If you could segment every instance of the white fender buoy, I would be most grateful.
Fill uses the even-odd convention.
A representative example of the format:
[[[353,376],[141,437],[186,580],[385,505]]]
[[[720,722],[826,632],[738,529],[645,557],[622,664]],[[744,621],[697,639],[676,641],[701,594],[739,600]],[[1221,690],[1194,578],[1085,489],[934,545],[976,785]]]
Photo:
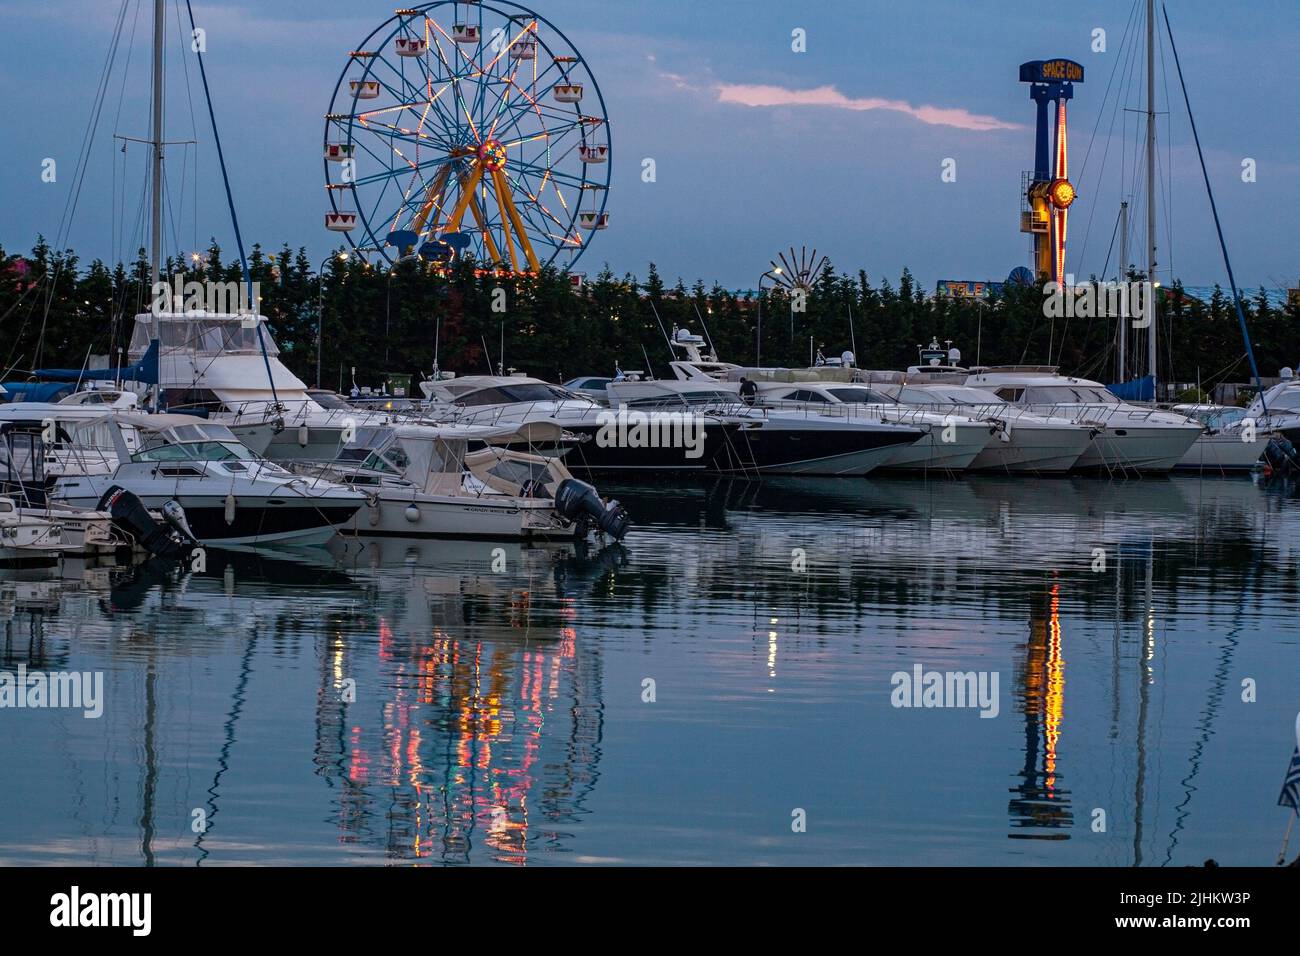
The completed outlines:
[[[298,428],[298,442],[300,446],[305,448],[307,446],[309,439],[309,431],[308,426],[304,424]]]
[[[370,504],[369,511],[369,524],[372,526],[377,526],[380,521],[380,505],[377,499]]]
[[[420,521],[420,511],[413,503],[405,508],[405,516],[408,521],[414,523]]]
[[[224,504],[224,518],[227,525],[233,524],[236,512],[236,498],[232,492],[226,496]]]

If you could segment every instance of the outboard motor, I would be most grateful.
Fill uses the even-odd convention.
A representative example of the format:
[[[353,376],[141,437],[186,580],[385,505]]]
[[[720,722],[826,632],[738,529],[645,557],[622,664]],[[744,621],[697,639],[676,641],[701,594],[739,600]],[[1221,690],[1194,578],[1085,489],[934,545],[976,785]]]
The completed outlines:
[[[199,543],[189,526],[184,510],[176,500],[170,499],[162,506],[162,513],[168,524],[186,541],[197,546]]]
[[[593,486],[574,478],[568,478],[560,483],[555,495],[555,506],[560,515],[570,520],[580,522],[584,519],[592,523],[602,532],[620,541],[627,532],[631,519],[617,500],[603,501]]]
[[[180,559],[189,555],[195,542],[192,535],[185,536],[173,526],[169,515],[168,524],[157,523],[137,495],[119,486],[114,485],[108,489],[99,501],[96,510],[108,511],[116,527],[132,536],[151,554],[170,559]],[[174,502],[168,502],[178,510],[181,506]],[[180,522],[185,525],[182,511]]]

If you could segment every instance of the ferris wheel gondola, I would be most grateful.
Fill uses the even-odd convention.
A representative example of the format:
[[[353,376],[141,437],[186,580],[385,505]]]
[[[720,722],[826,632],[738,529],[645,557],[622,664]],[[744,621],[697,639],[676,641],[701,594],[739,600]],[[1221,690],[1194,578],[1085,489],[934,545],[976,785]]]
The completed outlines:
[[[350,53],[325,118],[324,166],[331,208],[326,227],[345,233],[353,247],[394,261],[415,255],[435,263],[466,254],[492,270],[531,273],[550,265],[568,269],[610,219],[605,208],[611,176],[609,126],[600,91],[583,57],[553,24],[527,8],[506,0],[442,0],[398,11]]]

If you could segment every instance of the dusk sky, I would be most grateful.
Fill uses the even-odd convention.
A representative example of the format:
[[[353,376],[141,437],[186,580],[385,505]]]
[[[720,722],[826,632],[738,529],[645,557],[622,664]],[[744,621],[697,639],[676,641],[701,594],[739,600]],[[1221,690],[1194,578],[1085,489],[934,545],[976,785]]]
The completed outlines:
[[[1071,214],[1067,270],[1083,275],[1103,269],[1121,195],[1121,157],[1132,180],[1135,114],[1114,111],[1118,78],[1102,106],[1132,11],[1132,0],[1039,4],[991,0],[825,1],[818,3],[538,0],[533,8],[562,28],[585,57],[603,92],[612,127],[611,228],[597,234],[577,269],[643,275],[652,260],[666,277],[751,289],[778,250],[805,243],[828,255],[836,266],[894,280],[907,265],[928,289],[940,278],[999,279],[1028,260],[1028,238],[1018,231],[1020,175],[1032,165],[1033,107],[1016,71],[1022,61],[1060,56],[1080,61],[1088,72],[1071,105],[1071,172],[1080,196]],[[323,226],[322,119],[347,53],[394,10],[393,3],[203,0],[194,9],[208,40],[207,62],[246,242],[307,247],[316,263],[339,243]],[[1230,7],[1174,0],[1169,9],[1238,278],[1244,286],[1295,284],[1300,274],[1293,216],[1300,207],[1300,22],[1296,0],[1241,0]],[[8,94],[0,242],[9,254],[29,250],[38,232],[56,239],[120,0],[66,0],[43,5],[5,0],[0,74]],[[148,135],[149,3],[129,0],[127,22],[136,24],[127,72],[125,41],[103,109],[84,186],[66,242],[86,259],[127,257],[144,240],[138,219],[145,147],[129,147],[124,188],[120,147],[111,137]],[[1225,279],[1167,39],[1157,79],[1162,175],[1161,262],[1191,286]],[[167,251],[190,251],[213,236],[230,251],[233,243],[196,72],[190,57],[201,176],[195,213],[193,181],[168,228]],[[169,139],[193,136],[173,4],[169,3]],[[171,147],[168,174],[176,205],[185,147]],[[57,183],[40,181],[45,157],[58,160]],[[1106,29],[1107,52],[1091,52],[1094,28]],[[1136,84],[1125,82],[1127,109],[1142,107]],[[793,29],[806,30],[807,52],[791,51]],[[657,182],[641,182],[645,157],[656,162]],[[1245,158],[1256,160],[1257,182],[1241,181]],[[956,160],[956,182],[942,182],[941,163]]]

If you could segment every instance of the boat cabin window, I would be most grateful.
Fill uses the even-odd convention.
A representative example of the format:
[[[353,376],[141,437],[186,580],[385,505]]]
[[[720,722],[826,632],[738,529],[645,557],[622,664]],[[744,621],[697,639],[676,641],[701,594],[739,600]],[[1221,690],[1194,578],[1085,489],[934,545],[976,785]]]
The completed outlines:
[[[1022,387],[1004,386],[995,390],[995,393],[998,397],[1007,402],[1020,402],[1026,390]]]
[[[695,391],[667,392],[632,400],[626,403],[629,408],[661,406],[678,403],[688,405],[705,405],[723,403],[735,403],[738,397],[734,394],[718,390],[693,390]]]
[[[222,401],[213,391],[199,388],[189,389],[163,389],[162,404],[167,410],[205,414],[211,412],[227,410]]]
[[[309,390],[308,394],[317,404],[326,409],[349,409],[352,407],[340,396],[333,392]]]
[[[11,513],[16,509],[12,500],[5,499],[0,501],[0,513]]]
[[[818,392],[806,389],[798,389],[785,396],[789,400],[804,402],[816,402],[825,403],[830,401],[825,395]]]
[[[859,387],[845,387],[829,389],[829,394],[845,403],[858,404],[896,404],[894,399],[882,393],[872,389]]]

